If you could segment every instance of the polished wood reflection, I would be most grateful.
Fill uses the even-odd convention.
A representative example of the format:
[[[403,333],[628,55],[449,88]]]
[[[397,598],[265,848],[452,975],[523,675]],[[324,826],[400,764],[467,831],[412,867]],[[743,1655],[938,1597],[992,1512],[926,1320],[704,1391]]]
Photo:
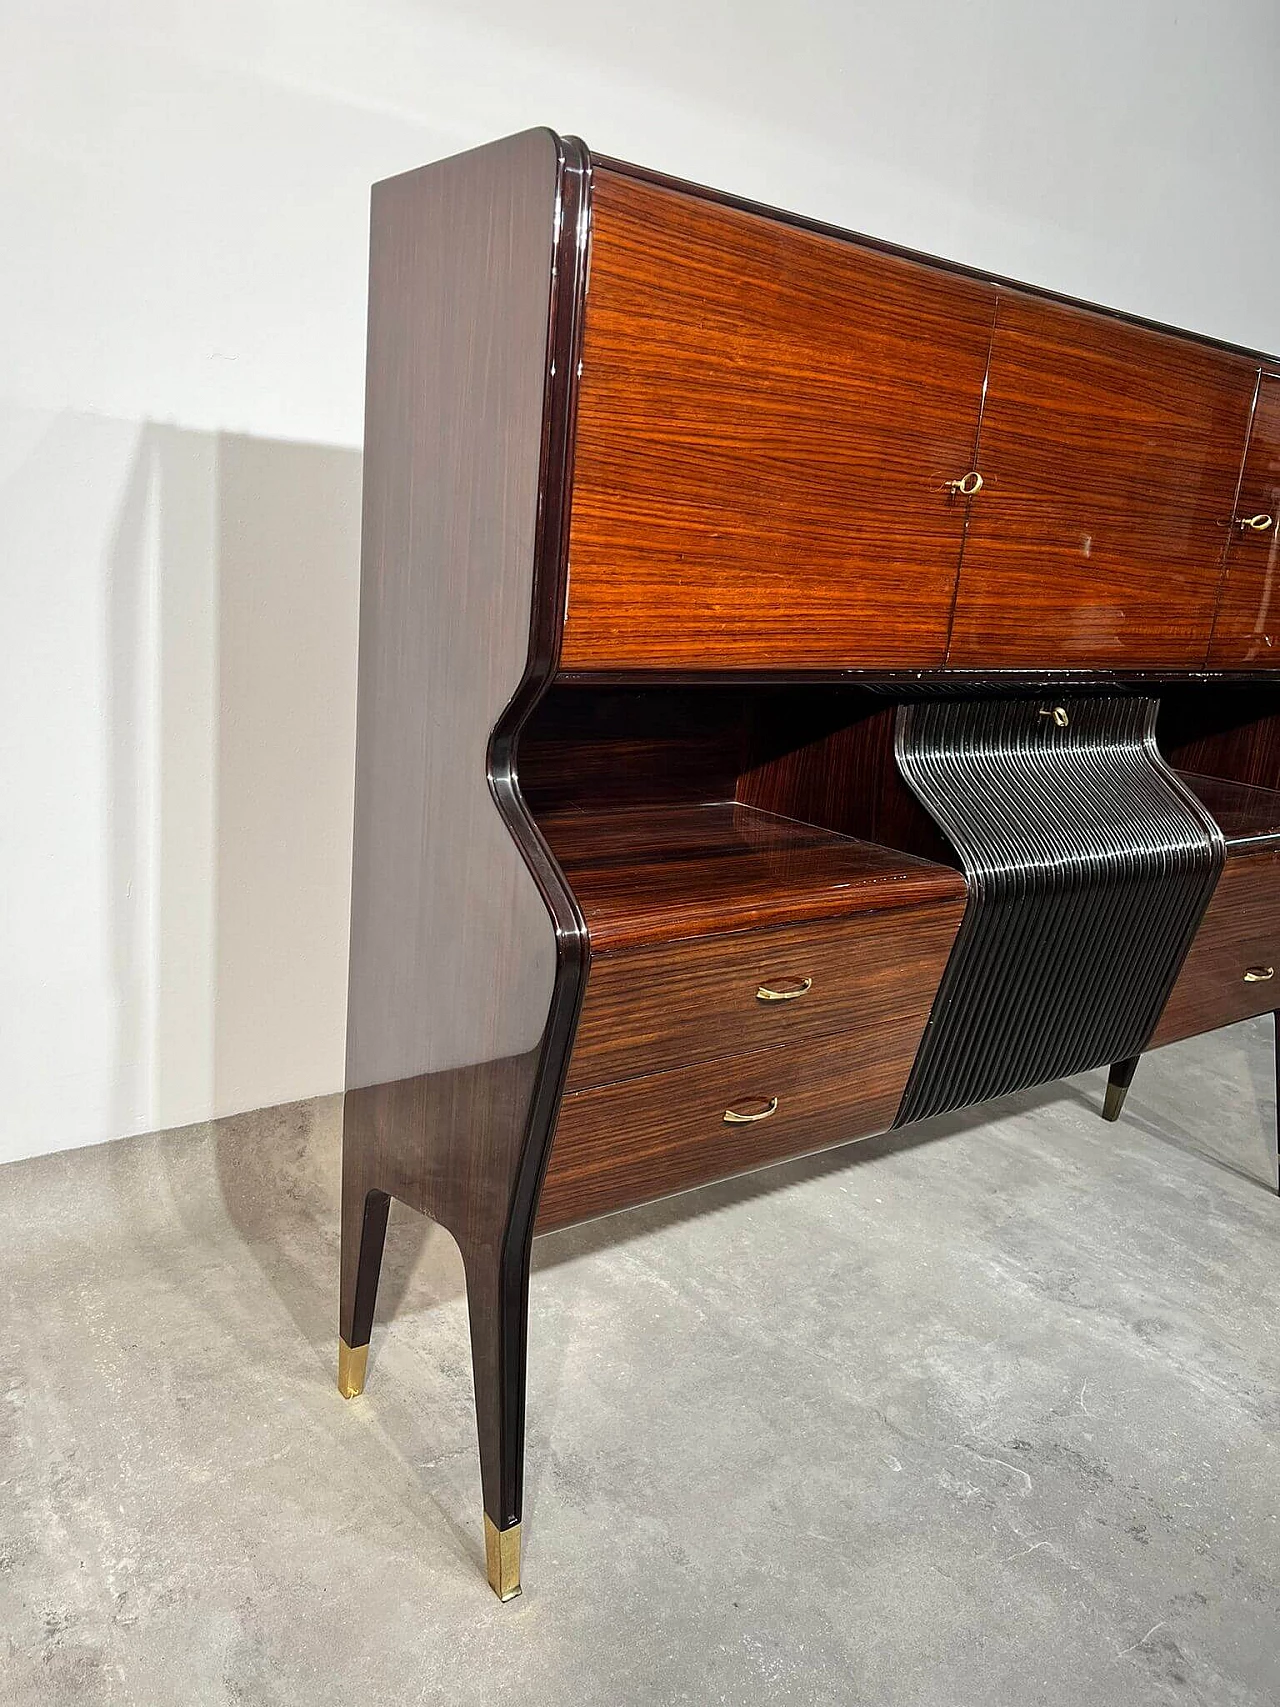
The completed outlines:
[[[591,266],[583,349],[570,549],[571,576],[561,663],[565,669],[924,666],[943,663],[967,505],[945,489],[971,467],[994,300],[990,286],[599,169],[593,177]]]
[[[1280,667],[1280,371],[1262,374],[1251,428],[1248,450],[1227,551],[1226,570],[1209,653],[1209,664],[1220,667]]]
[[[896,908],[965,894],[963,877],[954,869],[732,802],[549,813],[539,823],[587,919],[593,954],[665,941],[783,923],[836,918],[855,911]]]
[[[947,662],[953,667],[1192,668],[1202,663],[1207,652],[1257,374],[1255,362],[1198,343],[1020,294],[1000,294],[977,461],[985,486],[972,503]]]
[[[1239,852],[1265,843],[1280,842],[1280,791],[1242,784],[1232,780],[1180,771],[1179,775],[1209,812],[1221,830],[1230,848]]]

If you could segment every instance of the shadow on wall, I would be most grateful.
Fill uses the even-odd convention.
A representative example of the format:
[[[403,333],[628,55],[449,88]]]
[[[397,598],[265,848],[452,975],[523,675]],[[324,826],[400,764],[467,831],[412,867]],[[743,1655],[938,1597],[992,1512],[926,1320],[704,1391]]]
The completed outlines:
[[[360,458],[356,451],[151,427],[142,434],[114,550],[107,615],[114,718],[109,799],[119,808],[135,804],[135,823],[118,822],[110,841],[118,867],[114,916],[116,983],[120,991],[118,1113],[125,1121],[135,1107],[126,1076],[131,1068],[151,1090],[151,1128],[175,1123],[170,1115],[185,1104],[224,1114],[331,1091],[341,1085],[344,1040],[358,593]],[[130,642],[149,629],[159,642],[151,652]],[[144,783],[136,771],[144,752],[153,773]]]
[[[5,735],[0,760],[9,826],[0,843],[0,880],[16,904],[4,919],[5,1009],[17,1017],[0,1046],[0,1161],[336,1091],[343,1069],[354,736],[361,459],[357,451],[75,415],[0,410],[0,625],[11,637],[16,663],[0,696]]]

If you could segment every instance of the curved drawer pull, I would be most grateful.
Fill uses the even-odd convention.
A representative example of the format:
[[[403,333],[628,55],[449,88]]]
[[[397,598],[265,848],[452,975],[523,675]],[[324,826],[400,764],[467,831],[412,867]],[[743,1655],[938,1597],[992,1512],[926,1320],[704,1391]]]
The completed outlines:
[[[769,1100],[765,1107],[758,1112],[750,1113],[742,1113],[732,1108],[726,1109],[723,1115],[723,1123],[736,1124],[742,1124],[753,1123],[764,1120],[772,1116],[778,1109],[778,1099],[776,1095]]]
[[[795,1000],[807,993],[812,988],[813,982],[812,976],[795,981],[795,988],[782,989],[763,984],[756,990],[756,999],[761,1002],[775,1002]]]
[[[959,479],[946,482],[944,489],[955,495],[969,497],[977,494],[982,488],[984,483],[983,478],[979,472],[975,470],[967,473]]]
[[[1254,966],[1246,969],[1243,976],[1245,982],[1263,982],[1271,980],[1274,976],[1274,966]]]
[[[1271,514],[1260,513],[1250,517],[1238,518],[1237,525],[1243,530],[1251,530],[1257,532],[1265,532],[1273,526],[1274,518]]]

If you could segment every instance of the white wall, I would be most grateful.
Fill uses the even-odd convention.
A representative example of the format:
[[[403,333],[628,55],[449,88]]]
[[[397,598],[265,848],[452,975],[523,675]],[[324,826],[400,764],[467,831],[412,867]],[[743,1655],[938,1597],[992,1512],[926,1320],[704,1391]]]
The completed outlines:
[[[1280,13],[1273,0],[917,0],[598,4],[566,12],[504,0],[202,0],[6,0],[0,19],[0,1160],[337,1089],[342,1073],[367,197],[371,180],[536,122],[581,134],[596,148],[1059,289],[1245,343],[1280,350],[1278,177]]]

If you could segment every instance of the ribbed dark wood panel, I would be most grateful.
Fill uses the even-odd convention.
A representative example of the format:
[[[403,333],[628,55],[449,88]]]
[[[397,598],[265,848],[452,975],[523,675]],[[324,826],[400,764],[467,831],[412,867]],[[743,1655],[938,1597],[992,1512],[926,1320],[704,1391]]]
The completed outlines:
[[[900,1125],[1141,1052],[1165,1003],[1223,866],[1224,840],[1213,819],[1162,760],[1153,739],[1158,701],[1140,698],[930,701],[899,708],[895,752],[902,775],[959,853],[970,888],[967,908],[895,1122]],[[1065,728],[1054,721],[1055,704],[1068,715]]]

